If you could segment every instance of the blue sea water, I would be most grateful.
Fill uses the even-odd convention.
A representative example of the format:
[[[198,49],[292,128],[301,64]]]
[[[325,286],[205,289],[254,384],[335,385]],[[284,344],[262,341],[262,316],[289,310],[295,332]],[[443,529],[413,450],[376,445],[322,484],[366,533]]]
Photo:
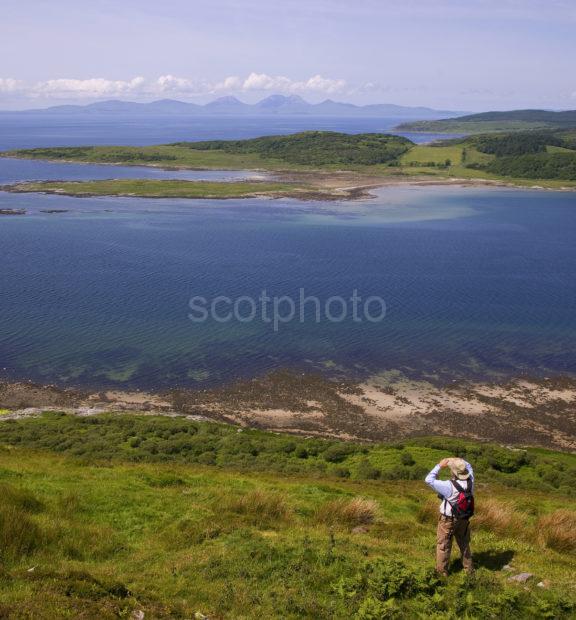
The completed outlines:
[[[0,209],[25,208],[26,215],[0,217],[0,371],[5,376],[96,387],[156,388],[212,385],[285,367],[352,377],[391,371],[443,381],[450,379],[576,373],[576,193],[494,188],[400,187],[379,189],[374,199],[355,202],[323,203],[274,200],[189,201],[122,198],[77,198],[0,192]],[[277,331],[261,317],[249,322],[191,322],[189,302],[192,296],[259,297],[264,289],[268,296],[299,298],[300,289],[324,303],[332,296],[380,296],[387,305],[383,321],[315,321],[314,309],[299,320],[279,324]],[[29,178],[97,178],[176,174],[169,171],[114,167],[73,165],[0,159],[0,183]],[[17,146],[46,144],[43,137],[26,137]],[[205,173],[188,173],[189,178],[206,178]]]
[[[145,145],[175,142],[220,139],[244,139],[267,135],[287,134],[307,130],[322,130],[355,133],[377,132],[394,133],[393,128],[406,119],[394,118],[338,118],[305,116],[227,117],[195,117],[163,116],[158,117],[140,116],[73,115],[48,115],[40,113],[19,114],[0,112],[0,150],[54,146],[103,145]],[[439,134],[417,134],[404,132],[400,134],[418,143],[447,137]]]
[[[224,202],[114,198],[83,199],[52,196],[0,194],[0,208],[27,207],[28,215],[0,218],[1,288],[0,360],[8,375],[69,384],[158,388],[174,385],[207,385],[286,367],[359,377],[388,370],[400,370],[405,374],[443,379],[576,372],[576,251],[576,202],[573,194],[510,190],[431,188],[383,189],[373,201],[335,205],[291,201],[237,200]],[[380,322],[315,322],[315,314],[279,326],[278,331],[262,320],[194,323],[188,318],[190,297],[243,296],[298,296],[300,288],[324,302],[331,296],[380,295],[387,304],[387,316]],[[46,209],[69,209],[65,214],[42,213]]]

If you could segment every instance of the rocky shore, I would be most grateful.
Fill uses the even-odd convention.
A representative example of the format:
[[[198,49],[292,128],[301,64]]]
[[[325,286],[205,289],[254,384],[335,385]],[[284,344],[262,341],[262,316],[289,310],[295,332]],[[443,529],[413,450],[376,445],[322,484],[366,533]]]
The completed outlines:
[[[278,371],[268,375],[214,389],[181,389],[158,393],[116,391],[92,392],[28,382],[0,382],[0,420],[38,414],[45,410],[57,410],[82,415],[92,415],[105,412],[139,412],[174,416],[179,415],[277,431],[356,440],[387,440],[426,435],[444,435],[499,442],[508,445],[539,446],[576,451],[576,379],[567,377],[518,379],[502,383],[456,382],[447,386],[435,386],[425,381],[411,381],[399,375],[377,376],[361,383],[328,380],[316,375]]]

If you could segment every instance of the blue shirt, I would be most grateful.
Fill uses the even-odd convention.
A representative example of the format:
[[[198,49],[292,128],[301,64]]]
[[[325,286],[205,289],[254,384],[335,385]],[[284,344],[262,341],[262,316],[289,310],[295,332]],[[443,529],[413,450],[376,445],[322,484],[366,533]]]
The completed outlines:
[[[455,494],[455,488],[451,482],[439,480],[437,478],[441,468],[438,463],[429,473],[425,478],[425,482],[438,494],[447,499]],[[472,467],[468,462],[465,462],[467,470],[470,474],[469,478],[467,479],[472,488],[474,487],[474,475]],[[443,502],[440,509],[443,514],[451,515],[451,511],[447,505]]]

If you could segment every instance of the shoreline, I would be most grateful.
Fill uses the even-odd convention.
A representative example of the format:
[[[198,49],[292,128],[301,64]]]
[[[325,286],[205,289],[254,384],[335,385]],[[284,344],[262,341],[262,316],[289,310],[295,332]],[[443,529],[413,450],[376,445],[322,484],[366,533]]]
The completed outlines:
[[[423,380],[411,380],[397,373],[382,374],[360,381],[330,380],[317,375],[278,370],[267,375],[242,380],[211,389],[183,388],[154,392],[111,389],[98,391],[39,384],[25,381],[0,381],[0,421],[38,415],[43,411],[55,410],[82,416],[105,413],[177,416],[302,435],[360,441],[389,441],[419,436],[444,435],[517,446],[534,446],[576,452],[576,378],[561,376],[550,378],[515,378],[502,381],[459,381],[439,386]]]
[[[538,185],[519,185],[508,181],[488,179],[468,179],[456,177],[440,177],[434,178],[400,175],[381,178],[367,177],[363,179],[347,172],[336,172],[330,173],[318,172],[271,174],[271,182],[295,184],[304,181],[308,183],[307,187],[302,186],[291,189],[277,189],[257,191],[251,190],[239,194],[221,195],[207,191],[203,193],[194,193],[194,184],[210,183],[219,188],[229,186],[247,184],[254,185],[264,181],[230,181],[154,180],[155,185],[170,184],[173,188],[179,185],[185,190],[184,186],[188,185],[192,193],[177,195],[173,193],[158,191],[108,191],[98,192],[81,190],[83,184],[93,184],[101,181],[44,181],[22,182],[0,185],[0,192],[19,194],[32,194],[53,195],[80,198],[136,198],[159,199],[203,200],[284,199],[288,198],[305,202],[315,201],[320,202],[353,201],[375,199],[376,195],[370,191],[391,187],[447,187],[470,188],[501,188],[531,191],[576,192],[576,187],[546,187]],[[78,185],[78,191],[65,190],[57,186],[61,183],[63,185]],[[126,179],[101,180],[102,183],[126,182]],[[138,178],[129,181],[140,181]],[[16,215],[25,213],[9,213]],[[41,187],[52,185],[56,187]]]
[[[265,179],[256,180],[252,179],[214,181],[206,180],[156,179],[155,182],[212,183],[219,185],[230,183],[286,182],[295,184],[306,182],[310,187],[275,194],[259,193],[247,194],[240,198],[289,198],[324,201],[368,199],[375,197],[369,190],[393,186],[409,186],[496,187],[533,191],[576,192],[576,185],[549,185],[550,179],[460,177],[448,175],[407,174],[402,172],[383,175],[369,171],[347,170],[326,170],[320,169],[298,170],[291,168],[277,168],[209,166],[167,165],[150,162],[107,162],[27,157],[0,154],[0,158],[25,161],[117,167],[148,168],[167,171],[214,172],[242,172],[253,174],[265,175]],[[74,197],[115,197],[174,198],[170,195],[151,195],[128,193],[113,193],[105,194],[85,192],[72,192],[18,189],[19,185],[34,183],[89,183],[98,182],[93,180],[77,181],[70,180],[50,181],[21,181],[1,185],[0,190],[12,193],[32,193],[53,194]],[[238,198],[238,196],[223,196],[205,195],[184,197],[186,199],[211,199],[224,200]],[[106,181],[126,181],[126,179],[111,179]],[[134,177],[133,181],[147,180]],[[337,187],[343,180],[345,186]]]

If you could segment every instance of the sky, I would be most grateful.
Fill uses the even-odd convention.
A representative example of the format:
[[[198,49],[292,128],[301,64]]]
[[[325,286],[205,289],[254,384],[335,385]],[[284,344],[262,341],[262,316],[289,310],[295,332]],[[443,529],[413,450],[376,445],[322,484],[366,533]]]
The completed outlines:
[[[359,104],[384,103],[472,111],[526,108],[576,109],[576,0],[8,0],[0,0],[0,109],[19,109],[111,99],[142,101],[169,98],[202,103],[230,94],[251,103],[271,94],[297,94],[314,103],[327,98]]]

